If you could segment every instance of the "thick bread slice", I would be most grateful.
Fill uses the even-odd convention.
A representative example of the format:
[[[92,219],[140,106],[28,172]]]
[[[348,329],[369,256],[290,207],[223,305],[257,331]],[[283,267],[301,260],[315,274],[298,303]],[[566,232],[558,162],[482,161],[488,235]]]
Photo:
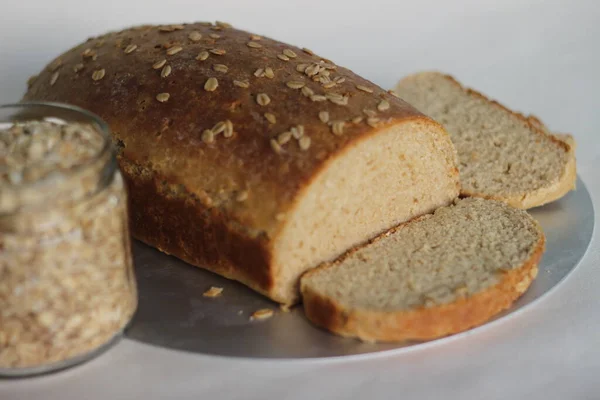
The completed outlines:
[[[539,261],[544,249],[545,238],[537,222],[524,211],[513,208],[502,202],[473,198],[456,201],[455,205],[438,209],[434,214],[421,217],[401,225],[364,246],[351,251],[333,263],[326,264],[306,273],[301,280],[301,288],[306,316],[315,324],[338,334],[368,341],[395,341],[431,339],[459,332],[481,324],[509,306],[526,290],[537,274]]]
[[[32,82],[24,99],[66,102],[91,110],[108,122],[119,150],[118,160],[129,189],[132,233],[136,238],[188,262],[242,282],[276,301],[293,304],[297,299],[300,274],[399,223],[453,202],[459,188],[456,154],[447,132],[437,123],[374,84],[306,50],[232,28],[225,24],[196,23],[165,26],[143,26],[111,33],[86,41],[52,61]]]
[[[512,206],[525,209],[542,205],[560,198],[575,187],[576,176],[575,149],[573,138],[569,135],[554,135],[534,116],[526,117],[509,109],[473,90],[465,88],[450,76],[434,72],[413,74],[401,80],[396,89],[399,95],[418,109],[443,124],[450,134],[459,156],[459,167],[462,187],[461,194],[465,196],[475,196],[505,201]]]

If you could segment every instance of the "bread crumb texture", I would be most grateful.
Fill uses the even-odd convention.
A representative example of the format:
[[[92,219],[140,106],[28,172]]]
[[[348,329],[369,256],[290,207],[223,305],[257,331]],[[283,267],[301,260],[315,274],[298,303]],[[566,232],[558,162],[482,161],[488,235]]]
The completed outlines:
[[[504,272],[522,266],[532,255],[540,238],[540,233],[536,223],[522,211],[504,206],[497,202],[474,199],[465,199],[450,207],[441,207],[434,214],[403,225],[393,232],[356,251],[334,267],[326,268],[310,277],[308,281],[318,292],[335,297],[340,304],[390,311],[424,305],[429,302],[433,304],[443,304],[456,300],[457,290],[472,294],[479,292],[499,282]]]
[[[474,91],[463,87],[455,80],[449,76],[433,72],[426,72],[412,75],[402,80],[396,88],[399,95],[418,109],[442,124],[450,134],[458,153],[460,176],[463,194],[506,200],[512,205],[522,208],[540,205],[559,197],[575,187],[575,164],[573,146],[549,133],[546,127],[534,117],[528,118],[510,110]]]
[[[376,319],[384,327],[361,337],[392,340],[412,338],[430,338],[459,331],[483,322],[506,307],[527,289],[536,275],[538,261],[544,246],[544,236],[537,223],[524,211],[513,208],[501,202],[474,198],[457,200],[455,205],[439,208],[435,213],[404,224],[368,244],[349,253],[336,262],[325,265],[307,273],[302,280],[302,291],[309,318],[321,325],[349,336],[361,336],[360,325]],[[428,315],[427,327],[402,323],[402,318],[415,318],[417,314]]]

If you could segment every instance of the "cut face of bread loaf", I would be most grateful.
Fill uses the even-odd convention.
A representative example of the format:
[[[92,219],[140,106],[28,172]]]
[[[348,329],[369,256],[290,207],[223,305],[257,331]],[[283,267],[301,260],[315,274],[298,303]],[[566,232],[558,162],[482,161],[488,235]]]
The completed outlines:
[[[443,124],[450,134],[459,156],[459,166],[462,189],[461,194],[467,196],[475,196],[505,201],[512,206],[524,209],[542,205],[562,197],[575,187],[576,173],[574,143],[571,136],[552,135],[536,117],[526,117],[510,110],[474,91],[463,87],[455,80],[449,76],[433,72],[425,72],[406,77],[398,85],[396,90],[399,95],[418,109]]]
[[[459,332],[480,324],[507,308],[527,289],[537,273],[537,265],[544,249],[545,238],[538,224],[524,211],[513,208],[501,202],[474,198],[468,198],[402,225],[336,260],[306,273],[301,280],[301,288],[306,316],[315,324],[341,335],[359,338],[368,341],[394,341],[431,339]]]
[[[292,303],[298,300],[298,280],[302,273],[397,224],[452,202],[459,190],[456,154],[449,137],[440,125],[376,85],[306,50],[231,28],[225,24],[196,24],[138,27],[88,40],[55,59],[33,80],[24,99],[66,102],[93,111],[109,123],[119,151],[118,160],[129,189],[132,233],[136,238],[188,262],[241,282],[279,302]]]

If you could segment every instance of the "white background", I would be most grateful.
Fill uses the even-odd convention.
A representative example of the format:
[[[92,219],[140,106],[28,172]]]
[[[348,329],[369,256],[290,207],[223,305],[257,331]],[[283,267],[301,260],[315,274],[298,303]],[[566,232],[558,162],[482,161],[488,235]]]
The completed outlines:
[[[2,1],[0,9],[0,104],[20,100],[27,77],[42,68],[50,59],[90,36],[138,23],[161,23],[203,20],[224,20],[235,26],[309,48],[389,89],[405,74],[425,69],[441,70],[516,109],[540,116],[552,130],[573,133],[578,143],[578,170],[593,196],[596,209],[600,210],[600,21],[600,1],[557,1],[513,0],[413,1],[355,0],[293,1],[171,0],[153,1],[131,0]],[[546,299],[511,320],[446,344],[398,355],[379,355],[370,359],[338,361],[250,361],[186,354],[148,346],[127,340],[100,357],[80,367],[46,377],[16,381],[0,381],[0,399],[182,399],[234,398],[257,399],[363,399],[367,398],[470,399],[600,399],[600,241],[596,233],[590,250],[574,274]]]

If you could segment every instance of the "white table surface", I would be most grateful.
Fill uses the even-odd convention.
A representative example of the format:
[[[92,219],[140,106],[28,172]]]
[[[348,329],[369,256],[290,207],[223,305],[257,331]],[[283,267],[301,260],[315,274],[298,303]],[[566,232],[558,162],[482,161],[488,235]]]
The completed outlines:
[[[2,2],[0,21],[0,104],[20,100],[26,78],[35,73],[54,56],[91,35],[134,24],[202,20],[225,20],[237,26],[310,48],[387,88],[405,74],[424,69],[442,70],[514,108],[538,115],[555,131],[572,132],[578,142],[578,170],[600,211],[600,4],[597,0],[563,1],[515,0],[481,1],[403,1],[363,0],[289,1],[243,0],[83,1],[20,1]],[[600,399],[600,240],[597,232],[587,253],[578,268],[556,291],[515,318],[447,343],[398,355],[380,354],[361,359],[282,361],[231,359],[178,352],[124,340],[103,355],[82,366],[48,376],[22,380],[0,381],[0,400],[137,399],[363,399],[367,398],[470,399]]]

